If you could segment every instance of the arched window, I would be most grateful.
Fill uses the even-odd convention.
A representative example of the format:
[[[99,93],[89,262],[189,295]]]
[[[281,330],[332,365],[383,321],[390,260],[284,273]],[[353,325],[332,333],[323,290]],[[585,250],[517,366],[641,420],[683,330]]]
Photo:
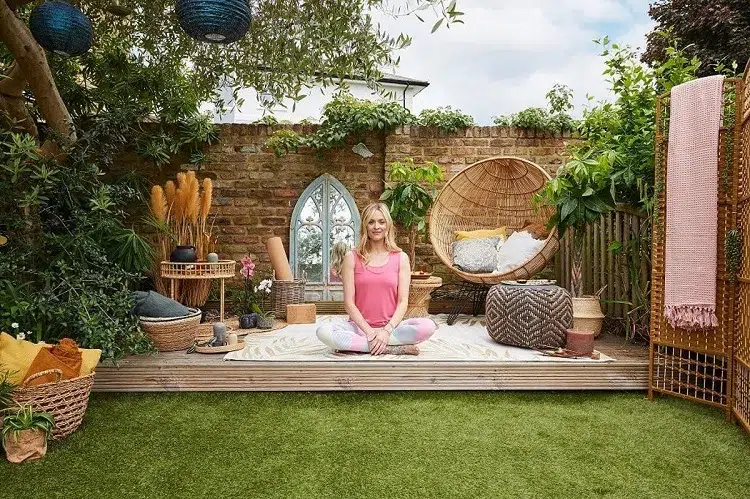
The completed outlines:
[[[355,202],[345,187],[330,174],[324,174],[311,183],[302,194],[295,207],[290,228],[290,258],[293,271],[296,277],[306,279],[306,301],[322,301],[343,300],[341,281],[331,271],[331,250],[336,243],[342,242],[353,248],[358,240],[360,220]]]

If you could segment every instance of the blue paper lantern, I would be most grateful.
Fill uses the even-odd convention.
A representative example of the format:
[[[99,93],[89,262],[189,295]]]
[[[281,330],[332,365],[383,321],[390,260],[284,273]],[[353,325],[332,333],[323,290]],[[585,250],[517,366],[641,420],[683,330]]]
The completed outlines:
[[[176,11],[181,28],[191,37],[199,41],[226,44],[234,42],[242,38],[248,30],[251,22],[251,11],[247,0],[177,0]]]
[[[90,49],[92,42],[92,26],[90,20],[77,8],[67,3],[58,1],[51,1],[37,6],[31,13],[29,24],[31,32],[39,44],[46,49],[56,53],[68,56],[75,56],[82,55]]]

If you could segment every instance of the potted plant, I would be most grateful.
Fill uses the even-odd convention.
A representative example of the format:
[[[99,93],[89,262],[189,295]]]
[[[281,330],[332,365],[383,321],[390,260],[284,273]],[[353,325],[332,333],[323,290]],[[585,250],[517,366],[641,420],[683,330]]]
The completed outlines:
[[[412,158],[407,158],[405,162],[394,162],[390,164],[389,183],[380,198],[388,207],[395,222],[402,226],[408,233],[409,254],[412,272],[415,267],[415,250],[417,234],[425,229],[427,214],[433,203],[438,192],[437,185],[444,180],[443,172],[438,164],[428,161],[421,165],[415,165]]]
[[[550,229],[556,225],[562,238],[567,229],[573,229],[573,263],[571,269],[571,283],[573,296],[574,330],[593,331],[597,336],[600,332],[604,315],[601,310],[599,291],[595,296],[583,296],[583,255],[586,229],[589,224],[595,222],[615,208],[615,194],[610,165],[617,157],[613,154],[603,154],[594,159],[591,151],[583,153],[579,151],[573,153],[571,160],[560,169],[556,177],[548,182],[536,198],[536,202],[550,204],[556,207],[556,212],[549,224]]]
[[[261,329],[269,329],[273,328],[275,321],[275,313],[271,311],[260,311],[257,316],[257,327]]]
[[[28,405],[19,408],[16,413],[7,415],[3,418],[2,441],[8,461],[16,463],[41,459],[47,453],[47,441],[54,426],[54,418],[50,413],[33,411],[32,406]]]
[[[243,278],[243,289],[233,292],[233,309],[239,316],[239,325],[241,329],[248,329],[256,327],[260,315],[264,313],[260,304],[266,296],[271,293],[272,279],[267,279],[261,280],[256,286],[255,281],[255,264],[249,256],[245,256],[241,261],[241,266],[240,273]]]

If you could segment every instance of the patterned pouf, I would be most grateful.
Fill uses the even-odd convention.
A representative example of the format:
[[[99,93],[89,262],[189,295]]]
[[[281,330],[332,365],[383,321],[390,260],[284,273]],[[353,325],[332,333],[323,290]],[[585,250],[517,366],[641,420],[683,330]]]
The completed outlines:
[[[566,340],[566,330],[572,327],[573,315],[571,296],[566,289],[553,285],[508,285],[502,284],[493,286],[489,291],[486,298],[486,324],[489,335],[498,343],[529,348],[540,349],[563,347]]]

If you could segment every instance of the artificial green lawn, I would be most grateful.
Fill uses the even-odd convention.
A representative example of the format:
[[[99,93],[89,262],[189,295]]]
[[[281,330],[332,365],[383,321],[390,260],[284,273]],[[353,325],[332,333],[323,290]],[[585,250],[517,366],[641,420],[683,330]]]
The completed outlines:
[[[22,465],[0,462],[0,498],[175,497],[343,497],[387,498],[396,497],[666,497],[750,497],[750,437],[725,421],[720,411],[665,397],[649,403],[641,394],[581,393],[412,393],[279,393],[141,394],[93,394],[84,427],[63,442],[52,444],[44,461]]]

